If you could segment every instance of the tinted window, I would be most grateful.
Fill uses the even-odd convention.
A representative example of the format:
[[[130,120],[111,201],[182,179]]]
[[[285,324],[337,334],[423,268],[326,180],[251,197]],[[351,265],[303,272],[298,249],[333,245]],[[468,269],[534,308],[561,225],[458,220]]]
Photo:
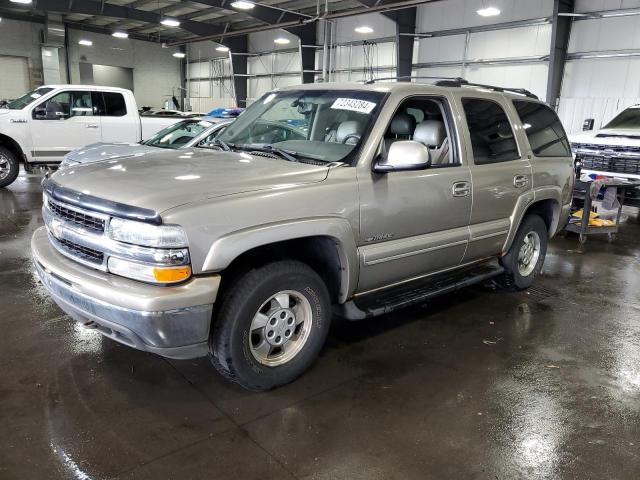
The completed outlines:
[[[613,129],[636,129],[640,128],[640,108],[636,106],[624,110],[602,128]]]
[[[104,103],[104,110],[99,115],[106,116],[112,116],[117,117],[126,115],[127,111],[124,97],[122,94],[113,92],[102,92]]]
[[[58,94],[36,107],[33,112],[33,119],[46,120],[66,119],[77,116],[93,116],[94,112],[91,92],[83,91],[66,91]]]
[[[526,101],[513,101],[534,154],[539,157],[552,157],[571,156],[570,147],[565,132],[559,119],[555,112],[548,107],[542,104]]]
[[[480,165],[514,160],[519,158],[518,150],[511,125],[505,112],[499,104],[490,100],[470,98],[463,98],[462,101],[469,129],[472,145],[475,164]]]

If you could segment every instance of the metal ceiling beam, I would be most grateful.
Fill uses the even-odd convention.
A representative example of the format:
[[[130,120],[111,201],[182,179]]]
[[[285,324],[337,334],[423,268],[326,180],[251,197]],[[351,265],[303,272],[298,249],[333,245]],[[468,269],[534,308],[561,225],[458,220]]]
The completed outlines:
[[[102,16],[142,21],[151,24],[159,24],[163,17],[162,14],[150,11],[146,11],[119,5],[110,4],[103,1],[85,0],[80,1],[60,0],[38,0],[36,4],[36,9],[43,11],[71,14],[80,14],[96,16]],[[181,23],[180,28],[198,36],[214,35],[223,33],[224,29],[223,27],[210,24],[181,18],[177,17]],[[10,8],[15,10],[28,11],[32,10],[33,6],[27,5],[25,9],[20,9],[20,4],[13,3],[8,0],[0,0],[0,8]]]
[[[308,15],[298,13],[291,11],[287,11],[274,7],[266,6],[254,1],[254,8],[247,10],[234,10],[231,6],[232,0],[190,0],[194,3],[197,3],[231,11],[235,13],[241,13],[248,16],[268,24],[274,24],[284,22],[297,21],[301,22],[308,19]]]
[[[560,14],[573,13],[575,6],[575,0],[554,0],[552,23],[552,29],[548,73],[546,100],[549,105],[556,108],[559,100],[564,72],[572,22],[572,17],[558,15]]]

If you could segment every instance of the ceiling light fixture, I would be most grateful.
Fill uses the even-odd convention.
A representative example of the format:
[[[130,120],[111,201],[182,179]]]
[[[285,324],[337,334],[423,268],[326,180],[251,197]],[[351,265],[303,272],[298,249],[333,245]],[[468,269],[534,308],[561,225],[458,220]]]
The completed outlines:
[[[495,7],[491,6],[489,7],[482,8],[478,10],[477,9],[477,14],[481,16],[486,17],[496,16],[500,14],[501,13],[500,9],[499,9]]]
[[[249,10],[254,8],[254,3],[252,2],[242,0],[238,0],[231,3],[231,7],[242,10]]]
[[[225,46],[221,45],[217,47],[216,46],[216,51],[223,52],[228,52],[229,50],[229,48]]]
[[[112,33],[112,36],[116,38],[126,39],[129,36],[127,32],[120,31],[116,31]]]
[[[185,58],[186,54],[182,52],[175,52],[174,54],[173,52],[173,57],[178,58]]]
[[[32,0],[9,0],[13,3],[26,4],[31,4],[32,2]]]
[[[369,34],[374,32],[373,28],[372,28],[368,26],[359,26],[359,27],[354,28],[355,32],[362,34]]]
[[[180,25],[180,21],[174,18],[167,17],[162,19],[160,23],[165,26],[172,27],[177,27]]]
[[[93,44],[94,43],[90,40],[82,39],[78,41],[79,46],[80,45],[87,46],[92,46]]]
[[[274,43],[281,45],[285,45],[290,43],[290,40],[287,38],[283,37],[279,37],[274,39]]]

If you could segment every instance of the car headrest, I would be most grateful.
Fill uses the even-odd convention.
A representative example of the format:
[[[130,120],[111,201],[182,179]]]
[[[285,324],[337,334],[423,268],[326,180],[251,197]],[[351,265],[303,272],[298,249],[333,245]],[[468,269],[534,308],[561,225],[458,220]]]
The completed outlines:
[[[350,135],[361,135],[361,126],[359,122],[351,120],[353,121],[345,121],[340,124],[337,129],[336,134],[336,142],[341,143]],[[348,142],[351,143],[357,143],[356,139],[352,137]]]
[[[414,133],[413,140],[421,143],[429,147],[440,147],[447,136],[445,125],[444,123],[436,120],[426,120],[417,125]]]
[[[393,118],[391,122],[390,129],[390,133],[394,135],[412,135],[414,130],[416,126],[416,122],[415,117],[406,113],[397,113]]]

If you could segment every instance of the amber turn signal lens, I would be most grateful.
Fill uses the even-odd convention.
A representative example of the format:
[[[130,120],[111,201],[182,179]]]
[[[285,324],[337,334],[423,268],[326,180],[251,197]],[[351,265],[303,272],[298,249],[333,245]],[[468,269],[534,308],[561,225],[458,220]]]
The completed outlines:
[[[191,275],[191,270],[189,266],[182,266],[178,267],[154,267],[153,270],[154,277],[158,282],[169,283],[177,282],[182,281],[188,279]]]

